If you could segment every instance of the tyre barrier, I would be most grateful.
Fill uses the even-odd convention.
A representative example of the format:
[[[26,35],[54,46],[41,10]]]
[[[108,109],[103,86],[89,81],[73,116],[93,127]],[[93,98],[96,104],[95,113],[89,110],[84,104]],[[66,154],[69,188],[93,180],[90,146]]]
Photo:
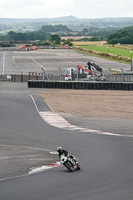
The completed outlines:
[[[72,89],[89,90],[133,90],[133,82],[96,82],[74,81],[47,81],[33,80],[29,80],[28,83],[28,87],[31,88],[49,88],[66,89]]]

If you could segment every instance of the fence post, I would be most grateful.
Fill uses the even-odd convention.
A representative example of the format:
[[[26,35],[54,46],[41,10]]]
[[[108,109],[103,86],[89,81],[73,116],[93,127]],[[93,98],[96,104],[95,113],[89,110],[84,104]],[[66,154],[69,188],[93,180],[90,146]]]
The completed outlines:
[[[21,72],[21,82],[23,82],[23,72]]]
[[[120,69],[122,70],[122,82],[124,82],[124,71],[121,67]]]

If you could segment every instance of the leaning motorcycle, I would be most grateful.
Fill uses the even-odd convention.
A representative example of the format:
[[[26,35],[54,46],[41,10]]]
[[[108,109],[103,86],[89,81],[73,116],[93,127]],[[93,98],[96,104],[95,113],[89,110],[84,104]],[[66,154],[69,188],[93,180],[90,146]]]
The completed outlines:
[[[72,158],[68,157],[63,154],[62,154],[60,158],[61,162],[61,164],[65,166],[70,172],[74,172],[76,170],[80,170],[80,166],[78,162],[78,160],[76,157],[76,161]]]

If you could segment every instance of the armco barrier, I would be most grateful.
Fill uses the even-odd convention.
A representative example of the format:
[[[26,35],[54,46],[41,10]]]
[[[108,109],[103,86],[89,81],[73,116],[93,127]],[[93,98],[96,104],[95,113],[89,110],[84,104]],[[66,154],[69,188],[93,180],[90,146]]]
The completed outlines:
[[[29,80],[28,83],[28,87],[31,88],[51,88],[68,89],[75,89],[97,90],[133,90],[133,82],[90,82],[84,81],[80,82],[76,81],[48,81],[33,80]]]

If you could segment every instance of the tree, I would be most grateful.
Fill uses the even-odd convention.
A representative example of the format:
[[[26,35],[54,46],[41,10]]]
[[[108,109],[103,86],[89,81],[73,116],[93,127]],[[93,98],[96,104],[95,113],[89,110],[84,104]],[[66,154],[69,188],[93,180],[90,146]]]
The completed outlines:
[[[14,42],[16,38],[16,33],[12,31],[11,31],[9,32],[8,32],[7,36],[7,40],[10,41]]]
[[[86,29],[85,27],[82,32],[84,36],[87,35],[88,31],[87,27]]]
[[[127,27],[123,29],[122,29],[115,33],[108,36],[108,40],[107,40],[109,44],[115,44],[119,43],[124,44],[133,44],[133,26],[129,27]]]
[[[51,39],[52,43],[56,44],[60,44],[61,40],[61,38],[56,34],[52,35],[51,34]]]
[[[64,41],[63,44],[64,45],[73,46],[73,43],[71,41],[73,40],[70,39],[68,39]]]

